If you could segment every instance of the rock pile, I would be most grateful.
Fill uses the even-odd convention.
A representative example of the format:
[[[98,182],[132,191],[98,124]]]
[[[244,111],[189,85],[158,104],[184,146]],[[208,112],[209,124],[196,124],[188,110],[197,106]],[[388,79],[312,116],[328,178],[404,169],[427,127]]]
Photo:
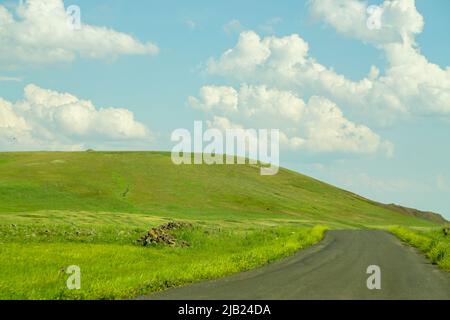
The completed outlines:
[[[185,241],[179,241],[174,235],[170,233],[171,231],[178,230],[183,228],[190,227],[190,225],[186,223],[178,222],[173,222],[173,221],[163,225],[150,229],[147,234],[137,241],[144,246],[153,245],[159,244],[173,247],[178,246],[185,247],[189,247],[189,243]]]
[[[443,230],[444,235],[447,236],[450,234],[450,227],[444,227]]]

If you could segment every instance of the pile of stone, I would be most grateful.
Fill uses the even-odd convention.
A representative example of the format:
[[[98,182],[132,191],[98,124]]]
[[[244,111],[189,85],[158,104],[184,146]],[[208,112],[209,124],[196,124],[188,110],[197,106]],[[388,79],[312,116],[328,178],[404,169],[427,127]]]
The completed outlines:
[[[173,221],[166,224],[150,229],[147,234],[137,241],[144,246],[155,245],[164,245],[173,247],[178,246],[185,247],[189,247],[189,243],[185,241],[181,241],[176,238],[170,231],[178,230],[183,228],[190,227],[190,225],[186,223],[180,222],[173,222]]]
[[[182,222],[178,222],[172,221],[170,222],[169,222],[160,226],[159,225],[159,229],[167,231],[183,229],[191,226],[190,224]]]

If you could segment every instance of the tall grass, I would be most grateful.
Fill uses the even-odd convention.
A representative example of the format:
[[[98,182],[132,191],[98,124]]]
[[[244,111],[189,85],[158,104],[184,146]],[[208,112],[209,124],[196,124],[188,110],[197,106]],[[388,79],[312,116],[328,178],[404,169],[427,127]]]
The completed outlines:
[[[389,229],[389,231],[405,242],[425,253],[432,263],[437,265],[446,271],[450,271],[450,236],[445,236],[441,230],[423,231],[419,231],[397,226]]]

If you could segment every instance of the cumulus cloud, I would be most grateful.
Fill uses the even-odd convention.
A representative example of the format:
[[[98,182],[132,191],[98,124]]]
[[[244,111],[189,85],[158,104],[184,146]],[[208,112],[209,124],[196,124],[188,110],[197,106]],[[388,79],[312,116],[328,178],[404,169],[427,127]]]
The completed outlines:
[[[15,103],[12,103],[0,98],[0,150],[35,150],[39,149],[52,150],[75,150],[82,149],[86,146],[103,145],[110,143],[114,144],[120,141],[129,143],[139,141],[146,144],[150,139],[150,132],[144,125],[136,121],[132,112],[126,109],[114,108],[97,108],[89,101],[80,99],[73,95],[44,89],[32,84],[26,87],[24,91],[24,99]]]
[[[211,59],[208,64],[208,69],[211,73],[226,74],[231,73],[236,70],[247,71],[252,71],[254,67],[265,62],[270,55],[270,50],[262,44],[258,35],[253,32],[242,32],[238,42],[235,48],[228,50],[223,54],[221,59],[218,61]]]
[[[205,111],[210,111],[214,109],[217,109],[225,111],[233,111],[237,109],[238,98],[238,94],[236,90],[232,87],[220,86],[203,86],[200,91],[200,98],[198,99],[194,97],[188,97],[189,103],[193,107]]]
[[[364,2],[356,0],[311,0],[310,5],[313,14],[346,35],[373,44],[384,53],[388,62],[387,68],[382,72],[373,65],[367,76],[358,81],[351,80],[320,63],[310,55],[308,43],[296,34],[283,37],[270,36],[262,38],[254,31],[242,32],[235,47],[228,50],[217,59],[211,58],[206,69],[211,73],[246,82],[255,82],[293,91],[302,96],[320,95],[348,107],[373,121],[383,124],[392,122],[402,118],[427,115],[450,116],[450,67],[444,68],[430,62],[421,53],[415,42],[415,36],[422,31],[424,22],[422,17],[416,8],[414,0],[387,0],[377,7],[381,21],[379,29],[368,29],[368,5]]]
[[[36,64],[34,63],[66,62],[71,61],[78,57],[97,59],[107,58],[111,59],[120,55],[141,55],[154,54],[158,53],[158,47],[151,43],[143,43],[131,36],[105,27],[95,26],[82,23],[79,29],[72,28],[68,22],[70,18],[66,11],[62,0],[28,0],[22,5],[18,5],[16,12],[11,12],[4,6],[0,4],[0,63],[9,65],[25,63]]]
[[[450,115],[450,67],[444,69],[428,61],[426,57],[422,55],[416,43],[416,36],[423,31],[424,19],[417,9],[414,0],[387,0],[378,6],[368,6],[367,3],[356,0],[345,1],[341,0],[310,0],[311,13],[333,27],[340,33],[372,44],[384,52],[389,65],[384,75],[368,79],[369,86],[356,92],[361,105],[364,101],[377,108],[382,108],[387,105],[391,110],[416,115]],[[344,90],[339,94],[348,101],[351,92]],[[372,19],[378,19],[378,27],[374,28],[370,25]]]
[[[195,108],[199,108],[212,114],[214,119],[211,123],[217,128],[223,130],[229,128],[282,128],[280,135],[281,143],[287,148],[320,153],[329,152],[345,152],[363,154],[372,154],[378,152],[383,152],[389,156],[393,155],[393,145],[389,142],[382,139],[366,126],[353,123],[344,116],[340,108],[329,100],[322,97],[312,96],[307,103],[291,92],[274,89],[270,89],[265,86],[251,86],[244,84],[237,90],[231,87],[221,87],[208,86],[201,89],[199,98],[189,97],[190,104]]]
[[[309,44],[297,34],[283,37],[268,36],[262,39],[255,31],[246,31],[241,34],[235,47],[226,51],[219,59],[210,59],[207,68],[210,73],[232,78],[244,82],[256,82],[294,91],[303,96],[328,94],[332,98],[342,98],[352,95],[353,104],[358,98],[357,94],[363,95],[369,91],[373,85],[369,77],[373,78],[378,76],[376,70],[372,69],[370,76],[358,82],[351,81],[322,65],[309,55]],[[364,98],[360,97],[361,103]]]
[[[221,75],[234,75],[237,77],[253,77],[255,72],[262,71],[267,68],[279,70],[287,75],[295,65],[304,63],[309,49],[308,44],[296,34],[288,37],[279,38],[272,36],[261,39],[259,35],[253,31],[243,31],[240,35],[237,45],[233,48],[226,51],[218,60],[214,59],[210,59],[208,63],[208,72]]]
[[[0,138],[1,146],[6,146],[17,142],[22,143],[31,143],[30,127],[25,120],[14,112],[12,104],[4,99],[0,98]]]

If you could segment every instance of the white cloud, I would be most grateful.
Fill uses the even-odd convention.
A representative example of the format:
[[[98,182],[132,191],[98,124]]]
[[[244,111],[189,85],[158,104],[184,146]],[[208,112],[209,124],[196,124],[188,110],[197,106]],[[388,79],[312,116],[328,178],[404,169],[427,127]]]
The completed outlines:
[[[297,35],[282,38],[272,37],[261,39],[259,35],[253,31],[245,31],[240,34],[239,40],[235,48],[226,51],[219,60],[211,59],[208,63],[208,70],[210,73],[223,75],[248,76],[253,77],[255,72],[264,67],[279,70],[282,72],[288,73],[292,67],[298,64],[304,63],[308,52],[308,44]]]
[[[114,144],[121,141],[128,141],[127,144],[140,141],[144,144],[150,142],[150,132],[145,126],[134,119],[133,113],[126,109],[114,108],[97,108],[89,101],[79,99],[71,94],[42,89],[34,85],[28,85],[25,89],[25,95],[23,100],[13,103],[0,99],[0,145],[2,150],[34,150],[38,149],[53,150],[68,150],[81,149],[86,145],[102,145],[110,143]]]
[[[201,89],[199,98],[190,97],[189,102],[195,108],[199,108],[214,115],[214,124],[220,129],[231,127],[281,129],[280,138],[283,145],[293,149],[304,150],[311,152],[343,152],[363,154],[372,154],[378,152],[383,152],[389,156],[393,155],[393,146],[389,141],[384,141],[376,134],[366,126],[356,124],[347,119],[337,105],[325,98],[314,96],[306,103],[292,92],[269,89],[265,86],[251,86],[243,84],[238,91],[231,87],[220,87],[208,86]]]
[[[224,53],[219,61],[210,60],[208,64],[208,68],[211,73],[226,74],[231,73],[237,70],[241,70],[239,72],[252,71],[255,66],[259,65],[265,62],[270,55],[270,50],[265,45],[261,43],[259,36],[253,32],[243,32],[240,36],[239,40],[235,48],[229,50]]]
[[[267,83],[281,88],[294,90],[302,95],[310,95],[319,94],[351,107],[360,112],[373,117],[379,122],[384,122],[402,116],[431,114],[442,115],[450,115],[450,68],[445,70],[436,65],[431,63],[414,48],[401,44],[393,44],[386,47],[386,54],[390,62],[390,66],[381,77],[378,70],[373,66],[367,77],[359,81],[353,81],[316,62],[314,58],[307,56],[307,44],[296,35],[280,38],[270,37],[262,40],[254,33],[243,33],[236,48],[229,50],[218,60],[210,60],[208,66],[209,72],[238,79],[245,82],[257,81],[261,83]]]
[[[388,110],[416,115],[427,115],[431,114],[444,115],[450,115],[450,68],[444,69],[428,61],[426,57],[422,55],[416,45],[415,37],[423,31],[424,19],[415,6],[415,0],[387,0],[377,7],[380,20],[379,29],[371,29],[367,25],[370,20],[367,3],[356,0],[310,0],[311,13],[335,28],[339,32],[354,38],[371,43],[384,52],[389,63],[384,75],[370,79],[370,86],[356,92],[360,105],[366,102],[372,107],[381,108],[386,105]],[[351,100],[351,93],[348,89],[338,93],[347,101]]]
[[[15,137],[20,136],[29,139],[28,132],[30,128],[23,118],[19,116],[14,112],[12,104],[4,99],[0,98],[0,136],[3,146],[6,140],[12,142],[18,138]]]
[[[212,120],[207,121],[208,128],[213,129],[217,129],[221,131],[225,131],[231,129],[246,129],[241,125],[239,125],[235,123],[232,123],[229,119],[224,117],[214,116]]]
[[[415,35],[419,34],[423,31],[424,23],[424,19],[415,7],[415,0],[387,0],[378,6],[368,6],[367,2],[358,0],[309,0],[309,6],[312,16],[323,21],[332,26],[339,32],[368,43],[380,46],[392,43],[414,43]]]
[[[265,86],[254,86],[242,85],[239,94],[239,106],[244,115],[249,118],[268,117],[275,117],[271,119],[281,118],[281,121],[288,120],[298,123],[305,112],[305,102],[290,92],[269,89]]]
[[[24,5],[20,5],[14,15],[4,6],[0,5],[0,63],[10,66],[15,64],[30,63],[68,62],[73,60],[78,56],[86,58],[99,59],[106,58],[110,59],[122,55],[141,55],[154,54],[158,53],[158,47],[151,43],[141,43],[132,36],[104,27],[82,24],[80,29],[73,30],[68,23],[68,17],[62,0],[27,0]]]
[[[405,117],[429,115],[450,116],[450,67],[443,68],[428,61],[415,44],[415,36],[421,32],[423,27],[423,17],[417,12],[414,0],[387,0],[380,5],[381,15],[381,28],[372,30],[367,27],[367,3],[355,0],[315,0],[310,2],[311,10],[315,16],[323,19],[342,33],[373,44],[384,53],[388,62],[387,68],[382,72],[373,66],[366,77],[358,81],[351,80],[318,62],[309,53],[309,45],[298,34],[282,37],[271,36],[263,38],[253,31],[242,32],[236,46],[224,52],[220,58],[208,61],[208,72],[249,83],[267,84],[280,89],[294,91],[301,96],[319,95],[351,108],[361,115],[381,124],[388,123]]]
[[[336,104],[325,98],[314,96],[308,101],[308,112],[305,127],[307,139],[307,148],[319,152],[330,152],[337,151],[355,153],[373,154],[378,152],[382,152],[389,156],[393,156],[394,148],[393,144],[388,141],[384,141],[375,133],[369,128],[363,125],[356,124],[346,118]]]
[[[277,37],[271,36],[263,38],[253,31],[242,32],[236,46],[228,50],[218,59],[210,59],[208,63],[208,73],[234,78],[240,81],[264,83],[277,87],[292,89],[303,95],[325,93],[329,91],[337,94],[341,92],[358,92],[370,89],[371,85],[370,81],[365,79],[357,83],[351,81],[320,64],[309,56],[309,44],[296,34],[283,37]],[[374,71],[370,76],[374,77]]]
[[[197,109],[205,111],[210,111],[214,109],[217,109],[230,112],[237,109],[238,98],[236,90],[234,88],[223,86],[203,86],[200,91],[200,98],[198,99],[194,97],[189,97],[188,101],[191,106]]]

